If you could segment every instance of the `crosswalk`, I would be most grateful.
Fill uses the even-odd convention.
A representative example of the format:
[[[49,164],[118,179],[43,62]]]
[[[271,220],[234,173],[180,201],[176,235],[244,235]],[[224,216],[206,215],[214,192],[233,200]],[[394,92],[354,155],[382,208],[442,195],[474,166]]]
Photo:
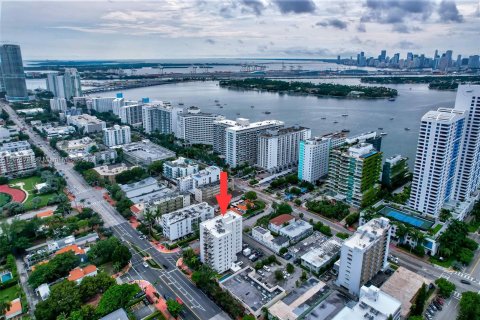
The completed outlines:
[[[457,276],[468,280],[472,282],[475,282],[480,283],[480,281],[477,279],[473,277],[469,274],[458,271],[454,271],[453,274],[457,275]]]
[[[452,294],[452,298],[459,300],[461,299],[461,293],[457,291],[454,291]]]

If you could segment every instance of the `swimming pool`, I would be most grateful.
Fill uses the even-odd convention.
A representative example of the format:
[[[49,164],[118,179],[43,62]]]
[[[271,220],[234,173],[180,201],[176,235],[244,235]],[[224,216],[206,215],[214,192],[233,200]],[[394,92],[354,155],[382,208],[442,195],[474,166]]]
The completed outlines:
[[[387,217],[389,217],[394,219],[398,221],[406,223],[415,227],[423,230],[427,230],[433,226],[434,222],[415,216],[399,211],[390,207],[385,207],[380,211]]]
[[[12,279],[12,274],[11,272],[7,272],[7,273],[2,274],[0,278],[1,278],[1,282],[3,283],[8,281]]]

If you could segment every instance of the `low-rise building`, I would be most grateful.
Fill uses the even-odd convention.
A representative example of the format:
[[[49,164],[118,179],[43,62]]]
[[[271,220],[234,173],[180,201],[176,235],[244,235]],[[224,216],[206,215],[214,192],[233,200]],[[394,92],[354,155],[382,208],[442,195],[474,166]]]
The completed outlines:
[[[33,150],[29,149],[25,150],[11,152],[9,151],[0,151],[0,176],[7,176],[11,177],[21,175],[35,170],[37,167],[36,159]]]
[[[96,276],[97,274],[97,267],[94,265],[88,265],[82,268],[78,267],[77,267],[70,271],[68,277],[66,278],[70,281],[74,281],[78,284],[80,284],[85,277],[90,276]]]
[[[133,168],[134,167],[130,167],[123,163],[118,164],[104,165],[93,168],[93,169],[99,176],[100,177],[108,180],[113,183],[114,181],[115,183],[115,177],[119,174],[127,170],[129,170]]]
[[[401,319],[400,314],[401,302],[373,285],[369,287],[361,286],[359,300],[353,307],[346,306],[331,320],[363,320],[367,319],[372,320],[387,320],[391,315],[391,319],[396,320]]]
[[[39,131],[39,132],[43,134],[49,139],[57,137],[62,137],[67,136],[76,132],[75,128],[72,126],[53,126],[50,124],[46,124],[44,125],[38,125],[34,127]]]
[[[290,224],[290,223],[295,221],[295,219],[292,215],[288,214],[282,214],[270,220],[269,223],[268,227],[272,232],[279,233],[281,228],[282,228]]]
[[[177,179],[178,183],[178,188],[180,192],[190,192],[199,187],[204,185],[208,185],[219,181],[220,177],[220,168],[215,166],[210,166],[206,168],[197,172],[197,173],[193,174]]]
[[[126,160],[134,164],[143,165],[148,165],[155,161],[159,160],[163,160],[175,157],[175,153],[173,151],[169,150],[151,142],[147,139],[140,142],[135,142],[128,144],[122,145],[121,147],[123,150]]]
[[[50,293],[50,288],[48,284],[46,283],[44,283],[35,289],[36,294],[40,297],[42,301],[44,301],[49,297]]]
[[[135,201],[135,199],[142,197],[142,196],[158,192],[166,188],[166,187],[160,185],[156,179],[152,177],[147,178],[140,181],[128,184],[120,185],[120,187],[127,197],[135,203],[140,202],[144,201]]]
[[[214,199],[216,195],[220,193],[220,185],[219,181],[214,183],[200,186],[194,189],[194,195],[195,201],[199,202],[203,202],[212,199]],[[233,180],[229,181],[228,188],[233,190]]]
[[[13,152],[26,150],[31,149],[31,146],[29,142],[27,141],[17,141],[13,142],[3,143],[1,147],[0,146],[0,151],[6,151]]]
[[[263,228],[259,226],[257,226],[252,229],[252,237],[256,240],[272,250],[277,253],[280,253],[281,248],[288,247],[290,242],[288,237],[284,236],[273,237],[270,231]]]
[[[13,137],[19,134],[18,127],[16,126],[2,126],[4,127],[0,127],[0,142],[6,142],[11,141]]]
[[[15,318],[22,314],[23,312],[20,298],[17,298],[8,302],[11,304],[9,305],[8,310],[5,311],[5,315],[4,315],[6,320]]]
[[[17,114],[19,114],[27,116],[31,116],[39,114],[44,112],[44,109],[42,108],[31,108],[29,109],[24,109],[16,110]]]
[[[299,219],[282,228],[279,230],[279,234],[285,236],[289,238],[291,244],[293,244],[308,236],[313,233],[313,226],[307,222]]]
[[[77,127],[79,130],[83,130],[84,134],[99,132],[106,128],[106,123],[94,116],[86,114],[70,116],[67,117],[67,124]]]
[[[64,140],[58,141],[56,145],[57,149],[61,150],[67,153],[72,157],[82,157],[89,153],[92,147],[96,146],[96,142],[89,137],[84,137],[84,138],[73,140]]]
[[[116,159],[118,155],[115,149],[108,149],[110,150],[99,151],[101,152],[96,152],[92,154],[85,154],[83,157],[76,159],[94,163],[95,165],[115,162]]]
[[[176,211],[164,214],[161,217],[161,223],[163,230],[163,235],[171,241],[173,241],[191,234],[198,230],[200,223],[208,219],[212,219],[214,216],[214,208],[203,202],[203,203],[191,205]]]
[[[161,215],[181,209],[190,205],[190,195],[186,194],[172,193],[167,193],[160,196],[151,198],[150,200],[144,202],[140,202],[135,204],[131,207],[131,211],[138,217],[136,218],[142,219],[145,212],[151,212],[157,215]]]
[[[332,238],[324,242],[312,250],[300,257],[301,265],[308,269],[312,272],[318,273],[329,264],[339,257],[340,252],[343,242],[340,238],[332,237]]]
[[[317,231],[314,231],[310,236],[304,239],[296,244],[289,247],[288,252],[292,257],[292,261],[296,261],[300,262],[300,258],[309,252],[316,249],[330,238]]]
[[[197,163],[189,159],[184,158],[180,156],[177,160],[167,161],[163,164],[163,177],[170,179],[175,179],[193,174],[199,172],[199,167]]]

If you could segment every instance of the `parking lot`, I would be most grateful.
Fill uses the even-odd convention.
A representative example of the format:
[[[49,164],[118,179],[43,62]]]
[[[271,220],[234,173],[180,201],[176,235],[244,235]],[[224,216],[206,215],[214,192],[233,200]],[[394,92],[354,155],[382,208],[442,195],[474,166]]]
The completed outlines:
[[[430,303],[426,310],[427,310],[424,315],[425,319],[430,320],[447,320],[456,319],[458,314],[459,295],[455,294],[448,299],[444,300],[444,304],[439,306],[442,310],[438,310],[438,301],[436,304]]]

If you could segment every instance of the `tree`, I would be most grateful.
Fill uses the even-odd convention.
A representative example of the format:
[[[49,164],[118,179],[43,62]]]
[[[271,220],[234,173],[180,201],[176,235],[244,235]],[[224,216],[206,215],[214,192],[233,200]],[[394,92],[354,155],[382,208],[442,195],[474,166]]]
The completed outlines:
[[[289,204],[284,202],[278,205],[275,210],[276,214],[280,215],[281,214],[289,214],[293,212],[293,211],[290,205]]]
[[[357,222],[358,222],[360,216],[359,213],[353,213],[349,215],[345,218],[346,225],[351,226]]]
[[[40,205],[42,201],[43,200],[39,197],[35,197],[31,200],[31,204],[34,209],[37,209]]]
[[[87,170],[92,169],[96,166],[95,165],[93,162],[83,161],[78,161],[74,166],[74,170],[75,170],[80,173],[82,173]]]
[[[64,253],[57,255],[51,260],[48,263],[37,266],[28,279],[28,283],[34,288],[36,288],[44,283],[49,283],[60,278],[65,276],[74,268],[79,265],[80,259],[71,251],[69,251]]]
[[[281,281],[283,278],[283,274],[281,270],[276,270],[274,273],[275,278],[277,281]]]
[[[252,201],[257,199],[257,193],[254,191],[249,191],[245,193],[244,196],[245,199]]]
[[[295,268],[291,263],[288,263],[286,267],[286,271],[291,274],[294,272]]]
[[[125,245],[121,244],[119,244],[115,249],[112,256],[112,260],[113,264],[118,263],[120,267],[120,269],[126,266],[129,262],[132,256],[129,250]]]
[[[285,247],[283,247],[279,250],[279,254],[282,255],[286,254],[288,251],[289,250]]]
[[[9,310],[11,305],[10,301],[0,301],[0,315],[5,315],[5,313]]]
[[[427,298],[427,287],[424,282],[418,293],[414,303],[411,308],[411,314],[414,315],[421,315],[423,312]]]
[[[301,278],[300,276],[301,281],[306,281],[307,279],[307,275],[306,271],[302,271]]]
[[[183,305],[173,299],[168,299],[166,303],[167,304],[167,308],[171,315],[175,318],[178,316],[183,309]]]
[[[120,285],[115,285],[109,288],[103,295],[97,307],[97,314],[101,316],[105,315],[113,311],[123,307],[142,289],[136,284],[124,284]]]
[[[149,176],[145,169],[144,169],[140,167],[134,167],[134,168],[122,172],[115,177],[116,182],[122,184],[126,184],[134,182],[139,181],[148,177]]]
[[[79,309],[81,305],[80,295],[75,282],[65,280],[53,286],[51,290],[50,295],[47,300],[39,302],[36,307],[35,313],[36,319],[54,320],[62,313],[67,315],[71,313],[71,311]]]
[[[8,177],[3,176],[1,177],[0,178],[0,185],[3,185],[8,184],[9,180]]]
[[[473,292],[463,292],[460,300],[459,307],[459,314],[456,320],[465,320],[480,319],[480,294]]]
[[[144,214],[143,217],[143,221],[146,225],[148,227],[148,231],[150,238],[152,234],[152,229],[157,217],[156,218],[156,214],[151,211],[152,210],[147,209]],[[159,210],[158,213],[160,212]],[[157,209],[159,209],[158,207]]]
[[[81,295],[82,301],[86,302],[97,294],[100,293],[104,293],[107,289],[116,284],[115,280],[106,273],[104,272],[99,272],[96,276],[92,277],[85,277],[82,281],[78,287]]]
[[[148,167],[148,171],[151,175],[158,176],[163,173],[163,169],[164,161],[159,160],[152,162]]]
[[[454,284],[447,280],[443,278],[437,278],[439,279],[435,280],[435,283],[438,287],[439,293],[442,297],[447,298],[449,298],[454,290],[456,289],[456,286]]]

